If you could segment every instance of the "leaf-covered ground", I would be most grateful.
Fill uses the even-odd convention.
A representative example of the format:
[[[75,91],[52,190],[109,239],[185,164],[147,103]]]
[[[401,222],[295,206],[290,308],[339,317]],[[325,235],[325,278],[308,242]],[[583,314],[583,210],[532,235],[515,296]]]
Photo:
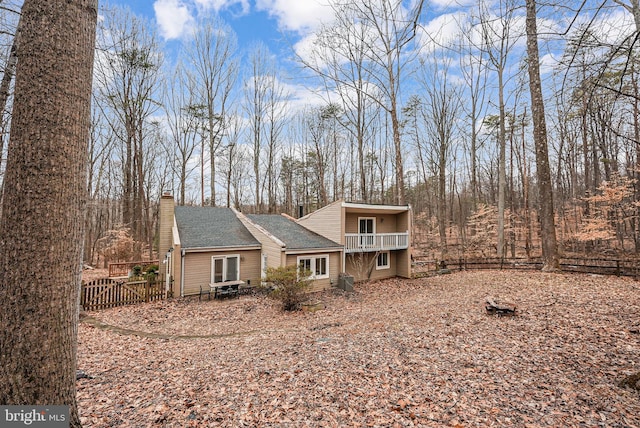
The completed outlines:
[[[630,279],[599,276],[490,271],[466,272],[413,280],[391,280],[356,286],[356,293],[328,292],[321,296],[327,308],[316,312],[282,313],[274,302],[254,295],[220,302],[178,299],[92,313],[79,327],[79,366],[90,378],[77,380],[80,411],[85,427],[157,427],[218,426],[230,427],[501,426],[538,427],[580,426],[640,427],[640,392],[617,386],[627,376],[640,370],[640,283]],[[483,305],[487,295],[517,304],[517,317],[487,316]]]

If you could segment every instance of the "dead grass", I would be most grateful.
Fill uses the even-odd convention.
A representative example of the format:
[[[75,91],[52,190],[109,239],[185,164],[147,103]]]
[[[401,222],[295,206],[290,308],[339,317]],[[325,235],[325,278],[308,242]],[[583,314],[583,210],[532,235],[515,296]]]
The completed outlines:
[[[132,426],[317,427],[360,426],[515,426],[546,427],[569,426],[640,427],[640,392],[618,386],[623,379],[640,370],[640,285],[632,280],[599,276],[487,271],[458,273],[414,280],[393,280],[358,286],[354,294],[325,293],[322,297],[327,309],[311,313],[281,313],[277,303],[258,296],[225,301],[180,299],[91,313],[98,322],[80,324],[78,366],[92,378],[78,380],[79,408],[85,427]],[[518,316],[498,318],[486,315],[483,304],[488,295],[516,303]],[[103,328],[100,322],[119,328]]]

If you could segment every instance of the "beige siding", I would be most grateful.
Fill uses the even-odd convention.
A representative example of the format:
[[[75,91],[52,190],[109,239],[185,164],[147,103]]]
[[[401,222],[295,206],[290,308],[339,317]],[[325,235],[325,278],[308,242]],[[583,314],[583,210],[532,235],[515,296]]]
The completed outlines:
[[[377,252],[363,253],[355,253],[347,255],[346,260],[346,272],[354,277],[355,281],[377,280],[381,279],[394,277],[398,275],[396,267],[397,265],[397,251],[389,251],[389,263],[390,267],[387,269],[376,269],[377,257]],[[369,271],[371,271],[371,275],[367,276]]]
[[[173,282],[172,286],[173,296],[176,297],[180,296],[180,290],[182,273],[181,270],[181,248],[179,244],[174,244],[173,246],[174,250],[172,256],[173,268],[172,266],[173,274]]]
[[[357,213],[347,213],[345,217],[345,233],[359,233],[359,218],[375,218],[375,233],[379,234],[405,232],[409,229],[403,228],[399,228],[398,223],[398,216],[391,214],[377,214],[373,213],[369,214]]]
[[[168,195],[162,195],[160,202],[159,214],[158,245],[158,254],[161,263],[172,244],[172,230],[174,223],[174,200],[172,196]]]
[[[337,201],[298,220],[298,223],[310,230],[331,240],[337,243],[344,244],[344,232],[341,226],[342,224],[342,201]]]
[[[402,277],[409,278],[412,276],[411,266],[411,262],[412,246],[411,248],[412,238],[411,234],[413,229],[412,224],[412,211],[410,210],[406,212],[398,215],[398,231],[409,231],[410,234],[409,239],[409,249],[402,251],[398,251],[397,264],[397,275]]]
[[[377,263],[376,256],[377,253],[374,253],[374,267],[372,271],[371,279],[374,280],[393,277],[397,276],[397,251],[389,251],[389,268],[385,269],[377,269],[376,266]]]
[[[319,253],[297,254],[288,254],[286,257],[286,266],[297,265],[298,257],[316,257],[329,256],[329,278],[316,280],[311,284],[310,289],[311,292],[319,291],[331,288],[333,286],[337,285],[338,275],[340,271],[341,256],[341,252],[334,252],[330,253]]]
[[[396,216],[397,218],[397,232],[411,231],[411,211],[406,211],[408,212],[401,213]]]
[[[233,255],[237,254],[240,255],[240,279],[244,281],[250,280],[252,284],[259,284],[261,274],[260,269],[260,250],[244,250],[242,251],[219,251],[187,253],[184,257],[184,287],[183,292],[185,296],[198,294],[200,290],[200,286],[204,287],[208,287],[211,280],[211,269],[212,257],[217,256]]]
[[[411,246],[408,250],[397,251],[396,262],[396,269],[397,275],[403,277],[407,278],[411,278],[411,260],[410,256],[411,252]]]
[[[262,248],[262,253],[267,256],[267,267],[276,268],[282,266],[284,257],[283,250],[280,243],[276,242],[273,238],[264,232],[253,223],[242,216],[240,218],[244,225],[261,244]]]

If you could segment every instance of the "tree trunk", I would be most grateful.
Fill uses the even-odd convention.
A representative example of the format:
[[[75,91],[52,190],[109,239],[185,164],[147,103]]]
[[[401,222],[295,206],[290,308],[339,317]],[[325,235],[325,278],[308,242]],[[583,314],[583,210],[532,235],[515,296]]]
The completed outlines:
[[[70,405],[71,426],[80,426],[75,395],[78,309],[83,237],[85,223],[87,150],[89,135],[91,83],[97,13],[97,0],[52,1],[48,0],[26,0],[23,5],[13,114],[4,192],[3,215],[0,221],[0,302],[0,403],[20,405]]]
[[[502,64],[498,67],[499,103],[499,113],[500,117],[499,124],[499,133],[498,137],[499,149],[498,172],[498,207],[497,230],[497,256],[501,258],[505,257],[505,252],[506,248],[504,235],[505,223],[506,174],[506,128],[505,124],[506,118],[504,96],[504,68]]]
[[[403,205],[406,203],[404,179],[404,168],[402,154],[402,143],[400,133],[400,122],[399,124],[395,97],[392,101],[392,108],[390,112],[392,122],[392,126],[394,146],[395,174],[396,176],[395,203],[399,205]]]
[[[536,12],[536,5],[535,0],[526,0],[526,22],[528,65],[531,98],[534,140],[535,148],[540,210],[539,216],[541,229],[543,267],[543,271],[552,271],[559,270],[559,262],[555,226],[553,202],[553,193],[548,153],[545,113],[539,68],[539,57],[537,35]]]

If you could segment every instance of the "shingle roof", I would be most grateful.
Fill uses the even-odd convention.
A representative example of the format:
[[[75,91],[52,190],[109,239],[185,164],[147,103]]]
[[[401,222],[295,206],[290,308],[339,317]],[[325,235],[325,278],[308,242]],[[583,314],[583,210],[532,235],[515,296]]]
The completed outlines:
[[[250,219],[249,220],[263,228],[286,244],[287,248],[296,250],[303,249],[318,249],[335,248],[340,250],[343,246],[318,234],[309,230],[297,223],[281,215],[250,214],[246,216]]]
[[[182,248],[186,249],[199,248],[233,247],[260,246],[259,242],[242,223],[231,209],[216,207],[199,207],[177,206],[174,211],[181,242]]]

